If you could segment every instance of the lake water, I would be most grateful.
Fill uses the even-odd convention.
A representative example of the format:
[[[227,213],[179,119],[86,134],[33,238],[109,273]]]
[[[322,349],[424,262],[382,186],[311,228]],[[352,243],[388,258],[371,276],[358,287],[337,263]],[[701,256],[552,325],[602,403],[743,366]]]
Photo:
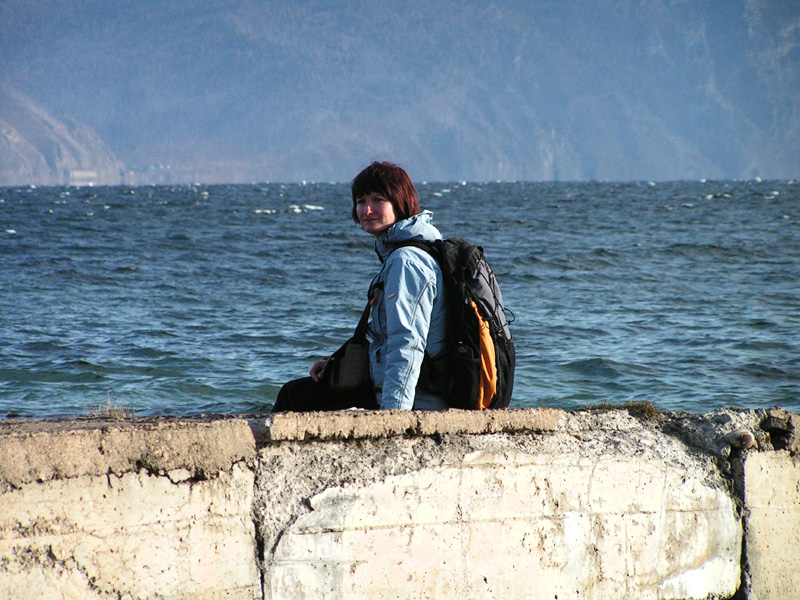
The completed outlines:
[[[345,184],[259,184],[227,186],[64,188],[0,188],[0,416],[77,416],[106,403],[132,408],[138,415],[267,412],[282,382],[306,374],[312,362],[336,348],[351,332],[362,309],[367,286],[379,265],[371,241],[350,219],[349,187]],[[446,236],[461,236],[483,245],[516,320],[511,324],[519,358],[511,408],[548,406],[570,409],[592,404],[647,400],[664,410],[704,412],[720,407],[781,407],[800,412],[800,184],[792,181],[608,183],[455,183],[419,185],[423,207],[435,211],[435,223]]]

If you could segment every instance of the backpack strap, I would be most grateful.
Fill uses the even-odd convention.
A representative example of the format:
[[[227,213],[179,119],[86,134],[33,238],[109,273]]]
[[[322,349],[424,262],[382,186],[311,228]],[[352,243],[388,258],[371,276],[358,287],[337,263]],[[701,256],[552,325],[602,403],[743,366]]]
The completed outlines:
[[[438,359],[432,359],[426,347],[421,367],[417,387],[423,390],[443,395],[446,393],[447,383],[447,373],[448,353],[446,349]],[[445,273],[442,264],[441,241],[429,242],[418,240],[408,240],[394,244],[393,251],[403,247],[414,247],[427,253],[433,257],[442,272],[443,280],[443,286],[446,286]],[[450,318],[449,314],[446,318]]]
[[[377,289],[367,303],[357,326],[354,333],[353,338],[357,340],[366,340],[366,336],[370,311],[377,300],[378,296],[378,292]]]
[[[441,266],[439,258],[440,254],[438,251],[436,242],[428,242],[420,240],[407,240],[393,244],[392,252],[400,248],[407,247],[414,247],[424,251],[431,255],[437,262]]]
[[[464,267],[457,266],[456,268],[460,269],[460,273],[456,274],[448,270],[447,260],[445,254],[444,240],[439,239],[433,242],[427,242],[420,240],[410,240],[396,244],[395,249],[400,247],[411,246],[424,251],[431,255],[436,261],[439,266],[442,273],[442,280],[445,290],[449,290],[450,296],[447,301],[447,306],[450,307],[454,299],[453,294],[458,294],[463,291],[463,286],[459,286],[456,281],[459,275],[463,278]],[[461,331],[464,324],[463,311],[455,310],[449,310],[446,319],[448,324],[445,330],[449,333],[451,331]],[[426,357],[430,358],[428,355],[426,350]]]

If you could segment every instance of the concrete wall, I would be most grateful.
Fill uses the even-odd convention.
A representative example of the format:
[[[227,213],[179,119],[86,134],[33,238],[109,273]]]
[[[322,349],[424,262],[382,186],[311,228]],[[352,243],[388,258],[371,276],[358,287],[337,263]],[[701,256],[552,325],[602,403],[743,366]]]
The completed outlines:
[[[562,598],[765,598],[795,598],[800,585],[800,471],[795,434],[797,418],[780,411],[716,411],[707,415],[669,414],[648,419],[627,410],[567,412],[539,409],[518,411],[424,413],[352,411],[322,415],[281,415],[271,418],[20,421],[0,422],[0,598],[174,599],[391,598]]]
[[[255,531],[252,517],[254,440],[246,421],[100,423],[69,421],[55,424],[41,423],[3,424],[0,439],[0,599],[102,599],[132,598],[250,599],[260,597]]]
[[[755,600],[766,600],[774,598],[800,598],[800,459],[783,450],[775,453],[756,453],[748,456],[744,467],[745,501],[748,516],[746,523],[747,557],[752,588],[749,597]]]

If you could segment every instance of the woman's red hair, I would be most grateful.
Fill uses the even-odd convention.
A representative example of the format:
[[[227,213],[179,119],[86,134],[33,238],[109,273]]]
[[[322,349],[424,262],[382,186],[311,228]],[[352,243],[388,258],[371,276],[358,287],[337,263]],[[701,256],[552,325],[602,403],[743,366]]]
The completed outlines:
[[[406,172],[400,166],[387,162],[373,162],[358,174],[351,183],[352,199],[353,199],[352,216],[354,222],[359,223],[356,210],[356,204],[358,199],[371,193],[376,193],[384,197],[392,203],[398,221],[406,219],[419,213],[419,196],[417,191]]]

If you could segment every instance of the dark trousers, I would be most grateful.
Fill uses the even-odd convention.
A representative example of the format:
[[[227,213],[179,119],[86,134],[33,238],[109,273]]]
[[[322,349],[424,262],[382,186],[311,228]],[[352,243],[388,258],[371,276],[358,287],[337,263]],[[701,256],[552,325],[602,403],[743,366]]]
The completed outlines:
[[[310,376],[290,381],[281,388],[271,412],[302,412],[343,410],[349,408],[380,409],[373,392],[351,393],[336,392],[331,390],[326,382],[315,382]]]

